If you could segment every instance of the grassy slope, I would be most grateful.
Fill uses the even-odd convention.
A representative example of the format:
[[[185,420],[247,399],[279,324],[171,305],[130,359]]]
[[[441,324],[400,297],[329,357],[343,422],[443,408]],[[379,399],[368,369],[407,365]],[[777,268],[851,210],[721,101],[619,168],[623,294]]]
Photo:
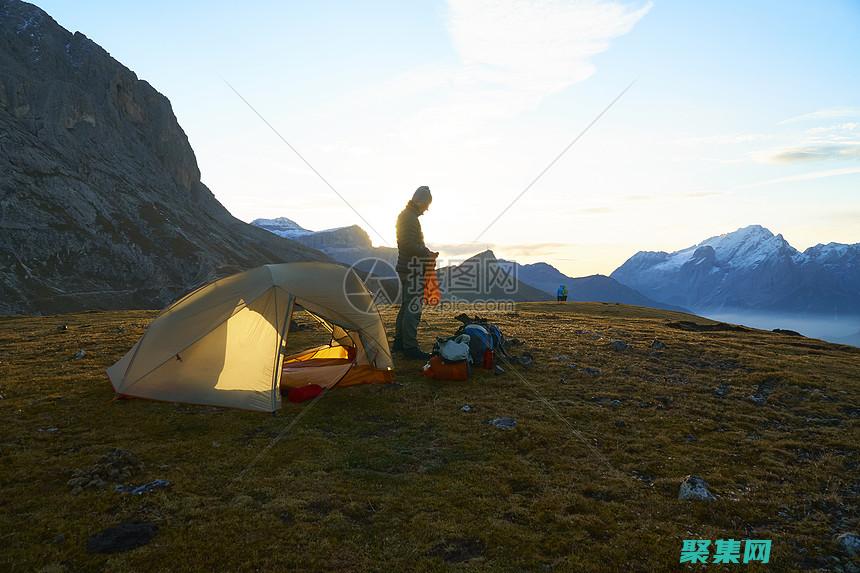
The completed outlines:
[[[740,566],[746,571],[787,571],[826,565],[825,556],[838,554],[832,535],[858,526],[860,390],[860,350],[760,331],[695,333],[668,328],[667,321],[688,316],[613,304],[520,304],[516,313],[493,316],[508,334],[523,339],[538,363],[523,375],[600,453],[594,454],[515,376],[478,375],[469,383],[432,382],[417,376],[418,362],[399,362],[398,385],[343,388],[329,393],[239,482],[235,477],[306,405],[286,405],[279,416],[143,401],[115,401],[103,370],[133,345],[155,313],[132,311],[0,320],[0,570],[147,570],[440,570],[459,557],[479,556],[456,567],[463,570],[676,571],[682,538],[762,538],[775,540],[770,566]],[[170,490],[136,498],[92,489],[73,497],[66,483],[73,469],[87,467],[113,446],[131,450],[147,464],[132,482],[164,477],[174,483]],[[122,520],[157,521],[161,530],[149,546],[114,556],[90,555],[83,550],[88,535]],[[720,499],[710,504],[676,501],[679,482],[689,472],[704,476]],[[449,315],[429,312],[423,336],[454,331],[456,324]],[[515,416],[518,428],[505,432],[483,423],[494,416]],[[762,381],[773,390],[762,407],[748,399]],[[631,351],[615,353],[605,343],[618,337],[634,345]],[[594,378],[567,367],[568,362],[602,369]],[[669,345],[662,351],[647,350],[655,336]],[[732,387],[723,399],[713,393],[720,382]],[[82,360],[68,360],[81,347],[88,353]],[[464,402],[476,406],[474,414],[459,411]],[[393,310],[384,310],[386,323],[393,323]],[[570,360],[552,360],[560,352]]]

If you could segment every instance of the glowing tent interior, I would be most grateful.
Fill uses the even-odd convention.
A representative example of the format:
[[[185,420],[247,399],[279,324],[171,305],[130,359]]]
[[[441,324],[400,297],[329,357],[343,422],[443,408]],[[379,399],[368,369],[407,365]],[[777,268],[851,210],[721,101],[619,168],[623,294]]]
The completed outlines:
[[[353,270],[333,263],[301,262],[266,265],[212,282],[190,293],[163,311],[151,324],[143,336],[122,359],[108,369],[108,375],[119,396],[229,407],[270,412],[281,408],[281,387],[299,387],[314,383],[326,387],[389,382],[393,379],[393,363],[384,328],[371,294]],[[291,317],[300,308],[312,316],[331,334],[330,343],[290,355],[286,351]]]

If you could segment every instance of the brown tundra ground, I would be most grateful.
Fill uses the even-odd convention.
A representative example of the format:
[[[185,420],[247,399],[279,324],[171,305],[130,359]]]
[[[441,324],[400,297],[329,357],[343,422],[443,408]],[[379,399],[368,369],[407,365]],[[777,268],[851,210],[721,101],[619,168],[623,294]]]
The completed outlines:
[[[668,325],[679,319],[711,324],[697,317],[614,304],[519,304],[515,311],[487,315],[535,358],[535,366],[496,376],[480,371],[467,383],[429,381],[419,374],[421,363],[398,358],[396,384],[335,389],[313,404],[288,404],[275,416],[201,406],[135,400],[115,401],[104,370],[130,348],[157,313],[145,311],[97,312],[58,316],[0,317],[0,571],[626,571],[722,570],[720,565],[678,565],[682,539],[772,539],[770,563],[725,566],[730,571],[860,571],[834,539],[837,534],[858,529],[860,473],[860,349],[764,331],[690,331]],[[76,489],[68,484],[78,470],[90,468],[115,447],[129,451],[143,464],[114,478],[132,486],[156,479],[170,480],[170,488],[139,496],[117,493],[113,483]],[[150,543],[130,551],[105,555],[86,551],[90,535],[123,522],[150,522],[159,528]],[[703,476],[718,499],[712,502],[678,501],[679,484],[688,473]],[[422,328],[425,346],[458,326],[450,313],[430,311]],[[507,415],[518,422],[513,430],[496,429],[486,421]],[[393,326],[394,309],[382,309],[386,326]],[[625,341],[631,348],[613,351],[613,340]],[[307,341],[304,333],[291,339],[290,348]],[[302,412],[304,416],[284,435],[282,431]],[[656,338],[665,348],[650,348]]]

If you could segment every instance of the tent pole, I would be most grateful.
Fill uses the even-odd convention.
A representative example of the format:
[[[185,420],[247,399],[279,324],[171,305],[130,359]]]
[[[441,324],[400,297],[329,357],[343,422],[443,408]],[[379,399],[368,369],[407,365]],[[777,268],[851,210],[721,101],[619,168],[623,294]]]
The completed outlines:
[[[294,302],[294,295],[290,294],[287,302],[286,311],[284,315],[284,320],[278,340],[278,345],[274,361],[272,391],[272,413],[275,417],[277,413],[276,405],[281,373],[281,356],[285,349],[285,345]],[[276,315],[278,315],[277,304],[276,303]],[[275,299],[277,300],[277,290]]]

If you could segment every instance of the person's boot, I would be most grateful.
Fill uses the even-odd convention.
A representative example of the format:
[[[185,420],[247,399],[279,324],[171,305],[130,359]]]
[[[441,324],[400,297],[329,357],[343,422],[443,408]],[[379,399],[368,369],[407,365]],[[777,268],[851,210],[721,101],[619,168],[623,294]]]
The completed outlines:
[[[410,348],[401,350],[407,358],[419,360],[428,360],[432,356],[428,353],[422,351],[418,348]]]
[[[402,342],[398,339],[395,338],[391,345],[391,351],[394,352],[402,352],[403,350]]]

